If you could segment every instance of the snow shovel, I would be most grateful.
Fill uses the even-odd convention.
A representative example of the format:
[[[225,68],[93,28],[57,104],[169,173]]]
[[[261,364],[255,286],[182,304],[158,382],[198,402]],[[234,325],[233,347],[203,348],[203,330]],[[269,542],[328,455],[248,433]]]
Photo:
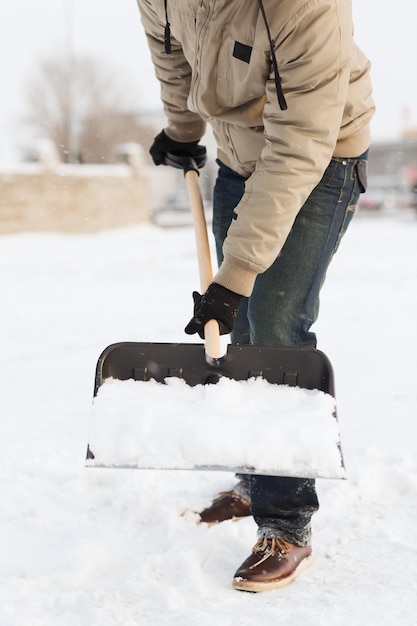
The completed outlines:
[[[212,319],[205,325],[205,343],[191,344],[140,342],[120,342],[108,346],[99,357],[96,368],[93,405],[86,462],[87,467],[110,467],[148,469],[196,469],[313,478],[346,478],[341,448],[334,396],[334,381],[331,363],[323,352],[310,347],[279,347],[248,345],[228,345],[226,353],[222,354],[218,322]],[[166,164],[183,169],[193,218],[201,291],[205,291],[213,278],[204,208],[198,180],[198,169],[193,159],[169,155]]]

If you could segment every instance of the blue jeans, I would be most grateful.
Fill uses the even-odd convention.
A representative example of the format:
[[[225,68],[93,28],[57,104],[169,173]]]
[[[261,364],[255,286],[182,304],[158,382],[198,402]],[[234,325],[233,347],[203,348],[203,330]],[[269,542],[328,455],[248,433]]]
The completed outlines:
[[[353,216],[359,195],[366,187],[366,167],[367,153],[355,158],[335,158],[331,160],[320,182],[312,192],[298,214],[290,233],[281,252],[271,267],[257,277],[252,295],[242,301],[231,338],[233,343],[265,345],[303,345],[316,347],[316,335],[310,328],[317,319],[319,311],[319,293],[325,279],[327,269]],[[304,546],[310,542],[310,518],[319,507],[314,480],[265,476],[241,475],[239,489],[250,498],[253,515],[258,526],[260,536],[278,536],[292,543]],[[222,246],[232,219],[234,209],[244,193],[245,179],[218,161],[219,169],[213,196],[213,231],[219,265],[223,257]]]

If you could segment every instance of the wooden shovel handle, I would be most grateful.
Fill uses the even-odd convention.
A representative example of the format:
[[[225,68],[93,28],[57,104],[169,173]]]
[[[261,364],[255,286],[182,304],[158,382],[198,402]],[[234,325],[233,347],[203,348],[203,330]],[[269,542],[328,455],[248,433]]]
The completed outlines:
[[[198,172],[192,169],[185,172],[185,177],[193,219],[201,290],[203,294],[213,280],[213,276],[209,243],[203,201],[198,180]],[[204,326],[205,342],[205,352],[208,357],[215,360],[220,359],[222,355],[220,341],[219,323],[215,320],[211,320]]]

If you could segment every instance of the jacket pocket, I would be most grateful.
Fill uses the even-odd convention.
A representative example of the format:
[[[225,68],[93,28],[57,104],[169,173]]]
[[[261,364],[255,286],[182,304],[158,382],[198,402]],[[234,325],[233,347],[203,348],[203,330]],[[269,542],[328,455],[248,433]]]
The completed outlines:
[[[220,105],[227,107],[234,107],[243,105],[265,96],[266,84],[269,77],[270,65],[268,52],[253,46],[253,42],[228,32],[224,34],[222,44],[219,49],[219,54],[217,62],[217,83],[216,88]]]

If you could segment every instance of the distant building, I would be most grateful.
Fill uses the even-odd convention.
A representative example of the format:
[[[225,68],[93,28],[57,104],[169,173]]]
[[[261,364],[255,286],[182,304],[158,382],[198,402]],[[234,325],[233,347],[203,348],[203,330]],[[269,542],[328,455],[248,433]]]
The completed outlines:
[[[372,143],[369,151],[368,174],[368,191],[361,197],[359,207],[367,209],[391,209],[417,207],[417,131],[396,141]]]
[[[398,175],[406,171],[410,175],[414,174],[414,179],[417,179],[417,135],[404,138],[394,142],[374,143],[370,146],[369,167],[369,176],[392,175]]]

